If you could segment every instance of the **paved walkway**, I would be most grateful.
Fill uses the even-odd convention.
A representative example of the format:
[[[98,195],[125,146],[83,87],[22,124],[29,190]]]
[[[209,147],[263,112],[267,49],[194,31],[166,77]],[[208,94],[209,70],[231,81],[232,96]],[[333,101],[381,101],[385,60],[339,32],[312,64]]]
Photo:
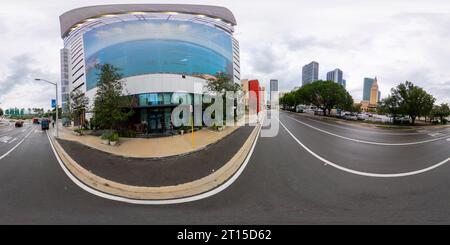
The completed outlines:
[[[90,149],[86,146],[73,141],[59,139],[58,141],[67,153],[81,166],[93,174],[108,180],[127,185],[138,186],[152,187],[173,186],[183,184],[203,178],[217,171],[233,158],[250,136],[254,128],[250,126],[245,126],[239,128],[220,141],[207,147],[206,149],[182,156],[172,157],[161,159],[149,159],[127,158],[113,155],[94,149]],[[169,143],[161,147],[171,148]]]
[[[118,145],[114,146],[106,145],[102,144],[100,137],[87,135],[77,136],[69,129],[60,126],[59,138],[69,141],[74,141],[95,149],[105,152],[120,156],[138,158],[157,158],[180,155],[200,150],[220,140],[233,132],[239,127],[234,126],[232,127],[227,127],[222,131],[220,132],[205,128],[199,131],[195,132],[195,147],[192,146],[192,141],[191,134],[178,135],[158,138],[145,139],[141,138],[121,138]]]

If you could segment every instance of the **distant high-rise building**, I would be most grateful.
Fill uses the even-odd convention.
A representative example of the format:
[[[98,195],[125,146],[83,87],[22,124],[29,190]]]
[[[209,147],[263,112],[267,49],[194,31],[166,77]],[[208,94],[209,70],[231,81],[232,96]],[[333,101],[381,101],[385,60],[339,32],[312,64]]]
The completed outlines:
[[[337,68],[337,69],[334,70],[327,73],[327,80],[329,81],[333,81],[345,87],[343,76],[343,71]]]
[[[364,78],[363,96],[363,101],[370,101],[371,94],[371,90],[374,79],[370,78]]]
[[[380,95],[379,89],[377,81],[377,80],[376,76],[373,83],[372,82],[370,97],[370,104],[372,105],[376,105],[378,103]]]
[[[270,99],[270,103],[272,104],[274,99],[276,99],[272,96],[276,96],[271,93],[273,92],[277,92],[278,90],[278,80],[274,79],[273,79],[271,80],[270,81],[270,88],[269,93],[270,93],[269,97]]]
[[[313,82],[319,80],[318,78],[319,70],[319,63],[314,61],[302,67],[302,85],[305,85]]]
[[[346,81],[347,80],[343,79],[343,84],[342,84],[345,89],[346,87]]]

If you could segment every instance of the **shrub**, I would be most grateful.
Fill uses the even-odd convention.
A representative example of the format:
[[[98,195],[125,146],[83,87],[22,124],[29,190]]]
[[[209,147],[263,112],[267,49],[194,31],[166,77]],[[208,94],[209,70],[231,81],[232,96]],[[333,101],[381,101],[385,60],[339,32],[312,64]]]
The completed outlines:
[[[126,130],[122,130],[118,132],[119,136],[119,137],[130,138],[136,138],[137,136],[137,132],[133,130],[124,129]]]
[[[80,134],[80,135],[83,134],[83,130],[79,128],[78,128],[73,131]]]
[[[113,133],[112,135],[111,133],[110,140],[110,141],[114,142],[118,142],[119,140],[119,134],[117,133]]]
[[[109,140],[111,138],[111,134],[109,133],[104,133],[101,135],[101,139],[104,140]]]

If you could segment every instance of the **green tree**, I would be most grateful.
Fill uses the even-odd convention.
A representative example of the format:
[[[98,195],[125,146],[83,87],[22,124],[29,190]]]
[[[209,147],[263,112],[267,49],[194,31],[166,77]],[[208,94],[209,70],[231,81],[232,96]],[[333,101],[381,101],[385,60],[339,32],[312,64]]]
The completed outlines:
[[[323,110],[324,115],[330,115],[333,108],[337,108],[347,110],[351,110],[354,102],[352,96],[347,92],[343,86],[339,84],[332,81],[324,81],[320,80],[303,86],[295,92],[298,102],[304,104],[311,104]]]
[[[69,99],[66,106],[67,106],[67,116],[70,120],[75,121],[79,121],[84,113],[88,110],[89,100],[85,95],[85,94],[78,89],[72,91],[69,96]],[[82,125],[80,123],[79,127],[81,128]]]
[[[236,92],[242,89],[240,85],[236,83],[234,83],[226,73],[220,73],[217,73],[215,78],[211,78],[207,80],[206,88],[211,92],[214,92],[218,94],[223,95],[228,91]]]
[[[385,114],[389,115],[393,117],[393,123],[397,122],[396,121],[396,118],[402,115],[403,115],[402,109],[401,107],[400,100],[397,96],[389,95],[389,96],[378,103],[378,112],[381,114]]]
[[[221,117],[225,120],[227,119],[226,106],[226,96],[227,96],[226,92],[235,92],[242,91],[242,86],[232,81],[230,77],[225,73],[220,72],[216,74],[215,78],[211,78],[207,80],[206,87],[208,91],[216,95],[221,96],[222,96],[223,102],[223,117]],[[235,107],[237,104],[237,98],[234,98],[234,103]],[[206,104],[202,106],[205,108],[210,105]],[[237,116],[236,112],[235,115],[234,120],[237,120]],[[230,100],[233,99],[233,98],[229,98]],[[243,94],[240,95],[243,96]]]
[[[279,99],[280,106],[281,104],[284,108],[289,107],[295,106],[299,103],[297,103],[297,98],[295,94],[295,92],[289,92],[285,94]]]
[[[111,133],[118,123],[126,120],[132,115],[131,104],[126,103],[127,99],[123,94],[123,89],[122,76],[118,68],[108,64],[100,65],[96,66],[100,70],[97,90],[95,98],[93,111],[95,120],[101,127],[110,129]],[[125,109],[129,108],[129,110]]]
[[[353,104],[350,110],[349,111],[351,112],[360,113],[362,112],[361,105],[362,104],[357,103],[359,104]]]
[[[409,116],[411,119],[411,123],[414,125],[417,117],[425,116],[429,115],[433,107],[435,100],[435,98],[420,87],[419,87],[408,81],[399,85],[391,91],[391,95],[397,98],[399,102],[401,110],[404,114]]]
[[[431,119],[433,119],[437,117],[439,118],[441,123],[443,124],[447,123],[446,122],[445,118],[449,116],[450,116],[450,108],[448,104],[447,103],[443,103],[440,105],[435,105],[432,110],[430,116]]]

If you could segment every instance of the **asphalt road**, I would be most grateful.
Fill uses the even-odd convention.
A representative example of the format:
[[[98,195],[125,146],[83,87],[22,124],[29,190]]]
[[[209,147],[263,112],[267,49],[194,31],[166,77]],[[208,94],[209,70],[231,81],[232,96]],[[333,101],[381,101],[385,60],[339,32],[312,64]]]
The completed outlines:
[[[450,162],[416,175],[392,178],[369,177],[342,170],[324,162],[318,156],[343,168],[366,173],[384,174],[403,173],[428,168],[450,157],[450,130],[426,131],[407,131],[400,135],[396,131],[376,130],[318,122],[301,115],[280,112],[281,125],[278,136],[271,138],[259,138],[249,164],[237,181],[223,192],[206,199],[190,203],[162,206],[141,206],[106,200],[86,192],[78,187],[65,175],[55,158],[46,134],[35,126],[27,125],[21,129],[16,129],[11,126],[0,128],[0,138],[5,134],[17,139],[12,144],[0,142],[0,156],[7,152],[24,138],[26,139],[7,156],[0,160],[0,224],[7,224],[430,224],[450,224]],[[390,143],[407,145],[389,145]]]

